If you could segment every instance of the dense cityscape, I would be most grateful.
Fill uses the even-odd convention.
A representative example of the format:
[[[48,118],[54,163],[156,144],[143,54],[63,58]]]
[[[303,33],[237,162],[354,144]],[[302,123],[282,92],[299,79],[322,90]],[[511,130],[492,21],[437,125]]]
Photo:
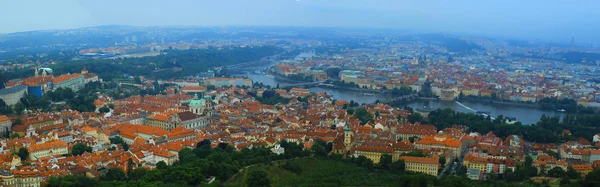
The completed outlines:
[[[541,40],[505,39],[463,34],[419,33],[390,29],[370,29],[323,27],[252,26],[205,27],[126,26],[111,25],[94,27],[19,32],[0,35],[0,187],[75,186],[421,186],[600,186],[600,48],[569,35],[570,43],[545,42]]]

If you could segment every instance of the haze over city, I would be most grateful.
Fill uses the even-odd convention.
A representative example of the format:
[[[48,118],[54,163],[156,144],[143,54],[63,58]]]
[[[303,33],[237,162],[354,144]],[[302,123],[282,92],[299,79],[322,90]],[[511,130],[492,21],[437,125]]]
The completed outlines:
[[[600,1],[518,0],[169,0],[0,0],[0,187],[172,187],[368,186],[421,187],[428,186],[461,187],[600,187],[600,35]]]
[[[60,1],[20,0],[20,1],[0,1],[0,33],[6,33],[36,30],[77,28],[90,26],[111,25],[156,26],[226,26],[235,25],[280,26],[311,26],[344,27],[388,28],[427,32],[449,32],[487,36],[513,37],[519,39],[533,40],[537,39],[565,43],[569,43],[573,35],[579,44],[587,45],[593,42],[599,43],[600,39],[595,33],[600,32],[600,13],[597,9],[600,5],[599,1],[579,1],[537,0],[524,1],[512,0],[495,1],[463,0],[448,1],[438,0],[411,1],[405,0],[364,1],[354,0],[333,0],[329,1],[307,0],[206,1],[184,0],[167,1],[149,0],[132,0],[128,1],[110,0],[100,1],[68,0]]]

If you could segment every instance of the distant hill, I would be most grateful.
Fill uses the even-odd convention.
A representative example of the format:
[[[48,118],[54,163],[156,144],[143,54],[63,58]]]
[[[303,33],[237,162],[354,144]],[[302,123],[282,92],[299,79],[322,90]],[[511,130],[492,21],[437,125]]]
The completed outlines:
[[[422,35],[418,35],[419,39],[423,40],[423,41],[427,42],[444,47],[445,47],[451,52],[469,52],[473,50],[483,50],[483,47],[480,46],[476,44],[451,36],[440,34],[424,34]]]
[[[597,60],[600,61],[600,53],[582,52],[568,52],[562,54],[563,59],[568,63],[573,63],[589,65],[597,65],[596,62]]]

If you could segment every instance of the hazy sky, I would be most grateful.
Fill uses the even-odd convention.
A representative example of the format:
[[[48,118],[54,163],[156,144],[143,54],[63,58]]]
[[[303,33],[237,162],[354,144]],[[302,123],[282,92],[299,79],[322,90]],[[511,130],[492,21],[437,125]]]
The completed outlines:
[[[426,31],[431,32],[453,32],[503,36],[568,42],[573,33],[578,43],[600,42],[600,1],[596,0],[151,0],[150,0],[0,0],[0,33],[6,33],[32,30],[73,28],[111,24],[143,26],[186,25],[202,26],[225,25],[274,25],[297,26],[328,26],[394,28]]]

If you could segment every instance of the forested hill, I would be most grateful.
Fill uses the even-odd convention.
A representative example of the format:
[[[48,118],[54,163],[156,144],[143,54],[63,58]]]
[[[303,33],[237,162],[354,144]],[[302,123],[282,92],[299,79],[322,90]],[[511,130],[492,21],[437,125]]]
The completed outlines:
[[[568,52],[563,54],[562,55],[563,59],[568,63],[572,63],[588,65],[597,65],[596,62],[600,60],[600,53],[576,52]]]
[[[194,75],[200,72],[204,72],[213,67],[225,66],[258,60],[264,57],[272,55],[278,52],[278,48],[271,46],[265,46],[261,47],[232,48],[222,49],[211,48],[207,49],[171,50],[164,51],[161,55],[148,57],[136,58],[110,59],[91,59],[58,63],[51,67],[56,74],[79,72],[85,65],[89,71],[97,74],[103,79],[108,80],[126,75],[139,76],[145,76],[151,78],[159,78],[166,79],[190,75]]]

